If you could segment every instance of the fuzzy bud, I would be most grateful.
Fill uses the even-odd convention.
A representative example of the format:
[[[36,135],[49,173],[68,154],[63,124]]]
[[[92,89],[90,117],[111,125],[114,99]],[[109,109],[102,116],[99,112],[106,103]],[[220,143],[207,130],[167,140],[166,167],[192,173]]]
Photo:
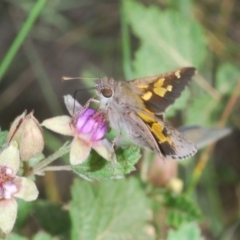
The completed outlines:
[[[37,120],[33,115],[33,112],[29,113],[31,114],[26,115],[26,110],[24,113],[16,118],[12,124],[9,131],[8,139],[7,140],[9,144],[13,140],[18,142],[20,154],[20,158],[25,161],[33,157],[38,153],[42,153],[44,146],[44,141],[42,133],[42,131]]]

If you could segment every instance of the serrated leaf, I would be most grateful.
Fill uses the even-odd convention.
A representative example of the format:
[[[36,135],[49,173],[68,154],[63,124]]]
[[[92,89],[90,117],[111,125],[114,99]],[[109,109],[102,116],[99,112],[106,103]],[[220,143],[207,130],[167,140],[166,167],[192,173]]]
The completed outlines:
[[[58,238],[57,237],[53,237],[50,235],[44,232],[39,232],[38,234],[34,236],[33,240],[57,240]]]
[[[130,146],[130,147],[123,149],[118,149],[116,152],[117,159],[117,163],[113,166],[113,163],[107,161],[100,156],[96,153],[92,151],[90,155],[87,160],[83,163],[76,166],[72,166],[73,171],[79,175],[81,177],[85,178],[89,180],[101,180],[113,178],[120,178],[129,173],[135,170],[134,166],[141,156],[140,153],[140,148],[137,146]]]
[[[66,233],[70,230],[70,222],[69,213],[66,211],[62,209],[62,206],[55,204],[42,200],[38,200],[35,205],[35,214],[34,214],[43,229],[53,235],[57,235],[61,234]]]
[[[1,128],[0,130],[0,146],[2,146],[6,141],[8,133],[8,131],[1,131]]]
[[[96,183],[95,184],[77,179],[72,188],[72,201],[70,205],[70,214],[72,222],[72,240],[84,239],[85,240],[118,240],[123,239],[134,240],[153,239],[153,232],[148,231],[148,222],[150,218],[149,214],[150,210],[150,205],[140,184],[135,178],[132,178],[115,181],[104,181]]]
[[[201,233],[199,228],[197,224],[193,222],[191,223],[187,223],[182,225],[176,230],[170,230],[167,237],[167,240],[185,240],[189,239],[194,240],[203,240],[202,236],[201,238]]]
[[[218,70],[216,76],[216,88],[223,94],[228,94],[230,95],[233,91],[236,85],[240,78],[240,72],[239,68],[231,64],[227,63],[222,65],[218,68]]]
[[[171,70],[172,69],[181,66],[192,65],[199,68],[206,56],[206,45],[203,30],[197,22],[190,18],[186,18],[177,12],[169,10],[162,11],[157,8],[152,6],[148,8],[134,1],[128,1],[126,5],[128,10],[128,20],[136,35],[141,41],[142,45],[136,55],[136,58],[134,64],[138,74],[157,74],[161,71]]]
[[[168,10],[162,11],[155,7],[146,7],[134,1],[126,1],[126,6],[129,23],[133,30],[136,36],[140,39],[141,43],[140,47],[136,53],[133,65],[135,78],[154,75],[174,70],[174,69],[185,66],[192,66],[199,68],[206,56],[206,45],[202,28],[197,22],[190,18],[186,18],[186,17],[177,12]],[[168,113],[169,116],[172,116],[176,110],[183,109],[186,104],[186,100],[188,99],[187,93],[186,93],[178,99],[178,105],[174,104],[171,108],[171,112]]]
[[[166,221],[170,226],[177,227],[184,223],[185,222],[189,222],[202,219],[201,218],[201,214],[199,209],[193,201],[186,196],[184,195],[178,195],[168,192],[164,195],[164,204],[168,209],[167,217]]]

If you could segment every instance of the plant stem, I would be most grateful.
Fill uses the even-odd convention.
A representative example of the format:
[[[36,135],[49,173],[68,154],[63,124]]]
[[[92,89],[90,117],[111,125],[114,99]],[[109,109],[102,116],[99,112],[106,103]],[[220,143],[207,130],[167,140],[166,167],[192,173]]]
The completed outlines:
[[[35,21],[41,12],[46,2],[46,0],[38,0],[31,11],[27,19],[23,25],[21,29],[16,37],[13,42],[10,48],[2,61],[0,65],[0,83],[1,81],[3,76],[11,63],[17,52],[20,47],[25,39],[27,35],[31,29]]]
[[[41,170],[46,171],[71,171],[72,169],[70,165],[66,165],[64,166],[50,166],[46,167],[43,169]]]
[[[127,0],[122,0],[121,3],[121,25],[122,41],[122,45],[123,63],[123,69],[125,76],[127,79],[131,79],[132,78],[131,61],[131,56],[130,41],[129,30],[127,18],[126,1]]]
[[[33,169],[32,173],[35,174],[42,171],[43,167],[44,168],[52,162],[65,154],[69,152],[70,148],[70,145],[68,145],[68,142],[66,143],[54,153],[46,158],[35,166]]]

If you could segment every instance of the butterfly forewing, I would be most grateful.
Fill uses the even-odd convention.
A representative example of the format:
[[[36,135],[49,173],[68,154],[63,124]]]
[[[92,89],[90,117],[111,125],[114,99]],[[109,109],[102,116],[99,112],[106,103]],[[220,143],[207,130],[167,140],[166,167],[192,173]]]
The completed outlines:
[[[193,67],[185,67],[187,68],[182,68],[176,71],[156,76],[152,77],[133,80],[129,82],[133,87],[133,89],[137,89],[138,93],[143,101],[147,109],[153,112],[157,113],[161,113],[165,111],[167,107],[174,103],[174,102],[180,95],[183,90],[189,82],[195,73],[196,69]]]

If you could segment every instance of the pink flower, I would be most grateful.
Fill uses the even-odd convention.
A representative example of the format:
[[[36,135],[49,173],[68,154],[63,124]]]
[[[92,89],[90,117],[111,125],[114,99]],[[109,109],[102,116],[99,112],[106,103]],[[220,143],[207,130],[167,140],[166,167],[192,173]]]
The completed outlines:
[[[110,142],[106,139],[104,139],[104,136],[107,131],[107,127],[105,119],[105,116],[103,112],[88,108],[84,108],[75,100],[69,95],[64,98],[66,106],[68,110],[72,117],[66,116],[62,116],[56,117],[43,121],[42,126],[43,126],[55,132],[65,135],[73,136],[74,138],[71,144],[70,155],[70,164],[75,165],[80,164],[86,160],[90,153],[91,147],[105,159],[110,161],[114,161],[115,155],[112,147]]]
[[[26,201],[32,201],[37,199],[38,195],[38,191],[34,182],[26,177],[20,177],[16,176],[17,171],[18,172],[20,164],[19,151],[17,147],[17,143],[12,141],[9,146],[1,152],[0,157],[0,227],[3,232],[7,234],[11,231],[15,222],[17,215],[17,203],[14,197],[20,198]]]
[[[79,135],[82,135],[82,138],[84,138],[88,141],[96,142],[102,139],[107,131],[107,127],[105,122],[105,118],[102,112],[97,112],[96,110],[90,109],[89,108],[81,111],[76,118],[73,123]]]

